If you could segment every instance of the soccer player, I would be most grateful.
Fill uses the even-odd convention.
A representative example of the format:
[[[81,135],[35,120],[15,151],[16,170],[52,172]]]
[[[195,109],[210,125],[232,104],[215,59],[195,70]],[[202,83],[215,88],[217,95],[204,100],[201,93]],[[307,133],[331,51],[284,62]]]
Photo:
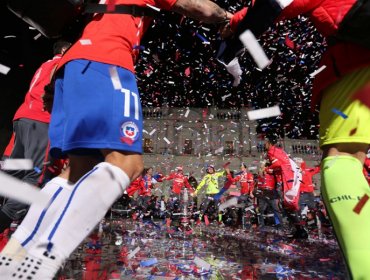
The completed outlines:
[[[232,18],[230,24],[235,30],[226,29],[225,35],[235,34],[229,43],[223,56],[226,64],[236,55],[242,45],[238,38],[243,31],[250,28],[257,38],[275,21],[293,18],[299,15],[305,15],[310,19],[320,33],[328,39],[329,45],[321,60],[320,65],[327,67],[315,77],[313,88],[312,103],[320,105],[319,119],[320,123],[320,146],[323,151],[323,158],[321,166],[321,187],[323,198],[344,256],[353,279],[368,279],[370,274],[370,242],[366,242],[370,234],[370,202],[365,203],[370,195],[370,190],[362,171],[370,141],[370,131],[369,127],[370,119],[369,99],[370,67],[370,51],[368,25],[370,21],[369,14],[369,2],[352,0],[294,0],[285,9],[279,10],[283,1],[277,0],[268,1],[256,0],[252,8],[242,10]]]
[[[151,21],[151,17],[128,14],[106,14],[95,14],[93,19],[87,24],[80,38],[63,57],[59,64],[55,85],[55,93],[49,132],[51,143],[51,152],[55,156],[68,154],[70,161],[70,172],[67,180],[74,185],[71,195],[66,199],[61,212],[29,250],[26,257],[15,268],[11,277],[27,279],[52,279],[61,265],[104,216],[116,199],[121,196],[132,180],[139,176],[143,170],[142,153],[142,113],[138,90],[134,73],[134,47],[140,44],[140,40]],[[143,7],[149,5],[179,13],[207,23],[223,23],[230,18],[230,14],[213,2],[206,0],[137,0],[136,5]],[[125,0],[117,0],[115,4],[126,4],[133,3]],[[102,162],[94,165],[97,160]]]

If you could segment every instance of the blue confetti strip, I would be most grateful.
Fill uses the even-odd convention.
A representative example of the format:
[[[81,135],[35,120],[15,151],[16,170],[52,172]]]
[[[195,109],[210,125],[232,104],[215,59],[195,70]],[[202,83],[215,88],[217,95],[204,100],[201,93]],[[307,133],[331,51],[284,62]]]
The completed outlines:
[[[333,112],[337,114],[345,119],[349,118],[348,117],[348,116],[339,110],[335,108],[333,108],[332,111]]]

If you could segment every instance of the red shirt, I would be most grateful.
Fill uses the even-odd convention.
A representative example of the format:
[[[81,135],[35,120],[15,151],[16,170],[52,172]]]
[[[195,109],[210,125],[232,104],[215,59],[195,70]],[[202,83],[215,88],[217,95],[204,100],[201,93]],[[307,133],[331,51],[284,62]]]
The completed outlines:
[[[138,192],[144,188],[144,182],[142,176],[139,176],[138,178],[131,182],[131,183],[127,189],[127,193],[129,196],[133,196],[137,190]]]
[[[231,174],[228,174],[227,177],[228,180],[233,183],[238,182],[240,182],[241,189],[241,193],[242,195],[247,194],[251,194],[249,193],[253,192],[254,186],[254,181],[253,174],[246,171],[243,171],[242,173],[232,178]]]
[[[87,24],[80,39],[66,52],[59,66],[60,67],[69,61],[77,59],[83,59],[105,63],[119,66],[134,72],[134,56],[137,55],[134,50],[134,46],[140,45],[140,41],[144,33],[148,27],[152,19],[148,17],[134,17],[129,14],[96,14],[92,21]],[[132,4],[143,7],[147,4],[166,10],[170,10],[177,0],[117,0],[114,4]]]
[[[275,176],[271,174],[267,173],[266,172],[264,176],[258,176],[257,187],[258,189],[265,190],[274,190],[276,187],[276,183]]]
[[[14,121],[19,119],[24,118],[30,119],[46,123],[50,123],[50,116],[49,112],[45,111],[43,107],[42,95],[44,94],[44,87],[50,83],[51,77],[52,72],[59,62],[61,58],[61,55],[55,55],[52,59],[47,61],[40,66],[34,75],[30,84],[30,88],[26,94],[25,99],[23,103],[17,110],[13,119]]]
[[[174,172],[169,175],[164,177],[163,176],[163,180],[173,180],[172,191],[176,194],[180,194],[182,189],[184,186],[190,190],[192,191],[193,190],[191,186],[188,181],[188,178],[184,175],[180,173]]]
[[[142,187],[139,194],[142,196],[151,196],[151,189],[154,187],[153,178],[151,175],[146,175],[142,177],[143,183],[142,182],[141,187]]]
[[[312,181],[312,177],[316,174],[320,172],[320,168],[319,166],[313,167],[306,167],[305,161],[304,163],[303,161],[301,165],[302,173],[302,182],[303,182],[300,187],[300,191],[303,192],[312,193],[314,190],[314,186]]]

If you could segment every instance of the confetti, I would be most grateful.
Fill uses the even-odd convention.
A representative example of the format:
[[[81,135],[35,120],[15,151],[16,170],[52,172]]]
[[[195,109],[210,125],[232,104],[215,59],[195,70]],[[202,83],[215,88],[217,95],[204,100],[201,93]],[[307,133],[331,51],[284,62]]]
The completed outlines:
[[[342,117],[343,119],[347,119],[348,117],[348,116],[339,110],[335,108],[333,108],[332,111],[333,112],[338,115]]]
[[[312,78],[316,76],[316,75],[323,71],[326,67],[324,64],[323,66],[322,66],[310,74],[308,75]]]
[[[202,259],[196,256],[194,259],[194,263],[198,266],[204,268],[205,270],[209,270],[211,267],[211,265],[209,263]]]
[[[3,161],[2,169],[5,170],[32,170],[33,168],[33,161],[29,159],[5,159],[4,163]]]
[[[172,143],[165,137],[163,137],[163,140],[168,144]]]
[[[249,30],[244,31],[239,37],[243,44],[249,52],[256,63],[258,65],[259,69],[263,69],[269,65],[271,61],[268,59],[264,51],[252,32]]]
[[[190,112],[190,111],[189,107],[185,113],[184,117],[187,118]]]
[[[158,12],[160,12],[161,9],[157,7],[153,6],[149,4],[146,4],[146,6]]]
[[[79,41],[81,45],[92,45],[92,43],[90,39],[80,39]]]
[[[366,193],[360,200],[357,204],[353,210],[355,213],[360,214],[360,213],[362,209],[369,199],[369,197]]]
[[[276,105],[276,106],[266,108],[250,111],[247,112],[248,118],[250,120],[255,120],[267,118],[274,117],[281,115],[281,112],[279,106]]]
[[[43,34],[39,33],[35,36],[34,37],[33,39],[35,40],[39,39],[42,35]]]
[[[151,137],[156,131],[156,129],[153,129],[149,134]]]
[[[3,197],[11,198],[24,203],[30,205],[34,203],[40,205],[41,207],[45,207],[49,201],[50,197],[45,193],[41,193],[39,188],[30,185],[13,177],[2,172],[0,172],[0,195],[5,196]]]
[[[3,75],[7,75],[11,68],[8,67],[2,64],[0,64],[0,73],[5,74]]]

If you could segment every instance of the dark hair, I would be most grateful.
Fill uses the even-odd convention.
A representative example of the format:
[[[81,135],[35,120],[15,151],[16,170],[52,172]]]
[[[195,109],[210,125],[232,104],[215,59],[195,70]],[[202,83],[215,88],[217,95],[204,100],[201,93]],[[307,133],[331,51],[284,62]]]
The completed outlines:
[[[67,41],[62,40],[58,40],[58,41],[54,43],[53,48],[53,53],[54,55],[61,54],[63,50],[63,48],[64,48],[68,49],[71,45],[71,43]]]
[[[277,133],[272,132],[268,132],[265,137],[265,141],[266,140],[272,144],[273,145],[277,144],[278,142],[278,138],[279,138],[277,134]]]

